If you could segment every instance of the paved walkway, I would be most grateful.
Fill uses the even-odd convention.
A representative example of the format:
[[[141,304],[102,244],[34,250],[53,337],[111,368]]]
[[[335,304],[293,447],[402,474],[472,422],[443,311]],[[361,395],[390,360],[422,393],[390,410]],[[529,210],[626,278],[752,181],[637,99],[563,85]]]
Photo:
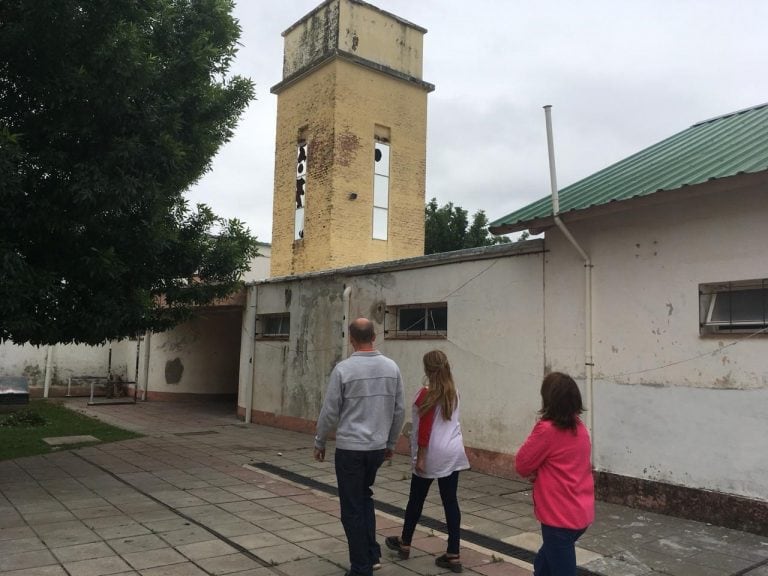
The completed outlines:
[[[85,400],[75,399],[69,405],[106,421],[145,434],[142,438],[43,456],[0,462],[0,573],[4,576],[86,576],[113,575],[172,576],[232,575],[239,576],[342,576],[348,565],[345,539],[339,519],[333,464],[312,461],[311,436],[242,423],[233,416],[233,408],[207,404],[150,402],[128,405],[87,407]],[[596,522],[579,542],[580,574],[614,576],[668,575],[673,576],[768,576],[768,538],[599,502]],[[532,551],[538,546],[538,525],[532,515],[529,485],[469,471],[461,475],[459,496],[462,509],[464,573],[473,576],[529,576]],[[438,575],[447,572],[434,565],[434,556],[445,551],[439,497],[435,488],[425,508],[425,528],[414,538],[411,559],[401,562],[385,548],[380,576]],[[399,533],[409,484],[408,459],[399,455],[381,469],[375,487],[380,537]]]

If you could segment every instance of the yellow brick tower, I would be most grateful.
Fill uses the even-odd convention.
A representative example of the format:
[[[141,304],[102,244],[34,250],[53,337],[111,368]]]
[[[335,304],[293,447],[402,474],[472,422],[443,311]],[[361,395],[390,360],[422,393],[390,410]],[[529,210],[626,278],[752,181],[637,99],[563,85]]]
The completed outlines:
[[[435,87],[422,80],[422,44],[426,30],[360,0],[327,0],[284,32],[283,80],[271,89],[278,97],[271,267],[273,277],[423,255],[424,225],[427,96]]]

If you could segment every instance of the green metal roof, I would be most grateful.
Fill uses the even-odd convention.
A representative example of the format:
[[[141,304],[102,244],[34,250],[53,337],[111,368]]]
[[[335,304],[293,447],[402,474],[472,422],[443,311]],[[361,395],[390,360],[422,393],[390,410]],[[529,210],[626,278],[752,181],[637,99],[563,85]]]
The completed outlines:
[[[753,173],[768,170],[768,103],[697,123],[685,130],[560,190],[559,195],[560,215],[613,202],[617,202],[745,173]],[[530,222],[553,216],[551,198],[548,196],[491,223],[489,227],[493,233],[505,233],[525,229]]]

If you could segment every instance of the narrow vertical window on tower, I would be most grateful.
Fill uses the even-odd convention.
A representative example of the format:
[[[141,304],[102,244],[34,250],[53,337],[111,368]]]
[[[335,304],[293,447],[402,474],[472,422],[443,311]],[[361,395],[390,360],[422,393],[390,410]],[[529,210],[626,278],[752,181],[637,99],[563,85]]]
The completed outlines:
[[[389,178],[390,150],[389,142],[379,138],[374,141],[374,187],[373,194],[372,235],[373,239],[387,240],[388,234]]]
[[[294,239],[296,240],[304,238],[304,214],[306,198],[306,188],[308,153],[308,143],[304,140],[300,140],[297,145],[296,181],[295,200],[295,216]]]

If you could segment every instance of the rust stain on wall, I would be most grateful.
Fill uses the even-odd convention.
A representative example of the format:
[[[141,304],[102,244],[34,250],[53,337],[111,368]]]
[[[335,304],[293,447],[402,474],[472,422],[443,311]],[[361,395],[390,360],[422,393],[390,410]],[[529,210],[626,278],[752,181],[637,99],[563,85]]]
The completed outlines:
[[[383,300],[379,300],[372,302],[369,313],[369,317],[377,324],[383,324],[385,320],[386,314],[386,302]]]
[[[336,147],[337,151],[336,160],[339,165],[347,167],[354,161],[360,148],[360,138],[356,135],[347,129],[337,136]]]

